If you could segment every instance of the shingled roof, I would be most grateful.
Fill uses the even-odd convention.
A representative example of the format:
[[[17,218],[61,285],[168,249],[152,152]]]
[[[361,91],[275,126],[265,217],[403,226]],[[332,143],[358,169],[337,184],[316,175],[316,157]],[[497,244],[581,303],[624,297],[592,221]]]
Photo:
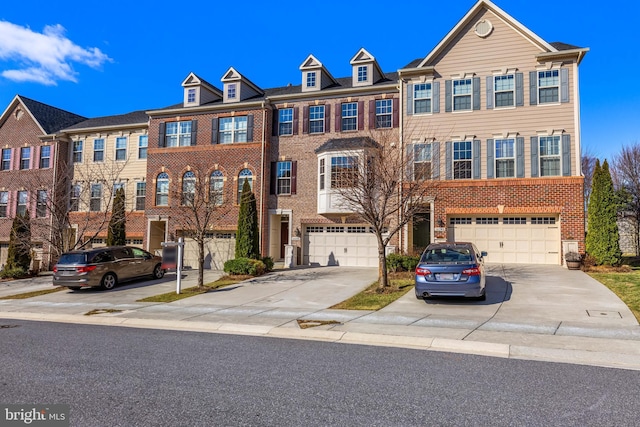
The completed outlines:
[[[141,124],[149,122],[149,117],[144,110],[140,110],[120,115],[106,116],[88,119],[65,128],[64,131],[70,131],[80,129],[94,128],[118,126]]]
[[[30,112],[43,129],[46,134],[52,134],[64,128],[75,124],[86,119],[86,117],[80,116],[69,112],[31,99],[23,96],[17,95],[21,101]]]
[[[356,150],[367,148],[380,148],[379,144],[369,137],[353,137],[351,138],[345,138],[331,139],[326,142],[315,150],[316,155],[323,152],[333,151]]]

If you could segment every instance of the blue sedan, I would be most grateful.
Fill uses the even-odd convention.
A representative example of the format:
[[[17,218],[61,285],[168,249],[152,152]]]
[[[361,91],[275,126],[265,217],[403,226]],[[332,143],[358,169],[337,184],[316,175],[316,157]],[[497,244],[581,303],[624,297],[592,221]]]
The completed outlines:
[[[483,300],[487,299],[485,286],[486,278],[484,263],[484,258],[488,253],[480,252],[473,243],[457,242],[455,243],[432,243],[425,249],[415,270],[415,292],[418,299],[428,298],[434,296],[451,296],[468,297]]]

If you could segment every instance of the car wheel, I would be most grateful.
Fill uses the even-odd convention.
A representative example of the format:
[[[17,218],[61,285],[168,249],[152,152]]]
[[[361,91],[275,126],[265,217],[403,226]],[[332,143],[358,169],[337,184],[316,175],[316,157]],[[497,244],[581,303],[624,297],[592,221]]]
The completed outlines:
[[[481,301],[485,301],[486,299],[486,289],[481,296],[476,298],[476,300]]]
[[[416,294],[416,299],[421,300],[425,299],[420,295]]]
[[[153,278],[156,279],[161,279],[164,275],[165,272],[164,271],[162,268],[161,264],[157,264],[154,268],[153,273]]]
[[[102,279],[101,283],[101,287],[106,290],[110,290],[114,288],[117,284],[117,280],[116,276],[112,273],[107,273]]]

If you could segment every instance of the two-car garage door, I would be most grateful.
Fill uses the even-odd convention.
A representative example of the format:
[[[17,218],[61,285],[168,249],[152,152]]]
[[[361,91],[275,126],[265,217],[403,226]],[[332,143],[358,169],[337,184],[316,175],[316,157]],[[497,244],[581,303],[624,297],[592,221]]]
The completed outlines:
[[[560,226],[557,216],[465,216],[465,217],[449,217],[448,241],[469,241],[475,243],[479,250],[488,252],[486,262],[497,263],[559,264],[561,247]]]
[[[377,242],[375,234],[371,232],[370,227],[366,226],[330,226],[319,225],[305,227],[303,251],[304,255],[303,264],[310,265],[330,265],[372,267],[378,266]]]

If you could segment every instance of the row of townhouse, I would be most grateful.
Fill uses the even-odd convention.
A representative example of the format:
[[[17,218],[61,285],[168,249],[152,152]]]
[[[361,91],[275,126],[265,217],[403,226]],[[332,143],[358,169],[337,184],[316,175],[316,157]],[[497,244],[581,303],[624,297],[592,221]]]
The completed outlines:
[[[217,192],[218,215],[207,245],[206,267],[218,268],[233,255],[241,189],[247,180],[257,199],[261,234],[261,253],[287,264],[377,266],[377,244],[368,224],[342,207],[335,189],[375,141],[396,144],[410,161],[404,174],[406,180],[438,181],[420,214],[391,242],[396,249],[411,252],[441,240],[470,240],[489,253],[489,262],[560,264],[566,250],[584,251],[583,179],[580,168],[580,131],[578,66],[588,49],[544,41],[490,1],[479,0],[430,53],[395,72],[383,72],[374,55],[361,48],[350,61],[352,74],[338,79],[312,54],[300,64],[301,84],[263,90],[231,66],[222,77],[220,89],[191,72],[182,83],[183,101],[171,107],[115,116],[87,119],[17,96],[0,119],[0,240],[7,242],[12,215],[30,205],[33,218],[45,224],[49,219],[41,201],[56,195],[68,203],[72,238],[103,245],[114,192],[122,186],[127,198],[127,239],[151,251],[160,250],[162,242],[184,234],[177,217],[185,196],[199,185]],[[196,265],[196,244],[187,242],[185,264]],[[46,172],[43,183],[34,186],[20,177]]]

